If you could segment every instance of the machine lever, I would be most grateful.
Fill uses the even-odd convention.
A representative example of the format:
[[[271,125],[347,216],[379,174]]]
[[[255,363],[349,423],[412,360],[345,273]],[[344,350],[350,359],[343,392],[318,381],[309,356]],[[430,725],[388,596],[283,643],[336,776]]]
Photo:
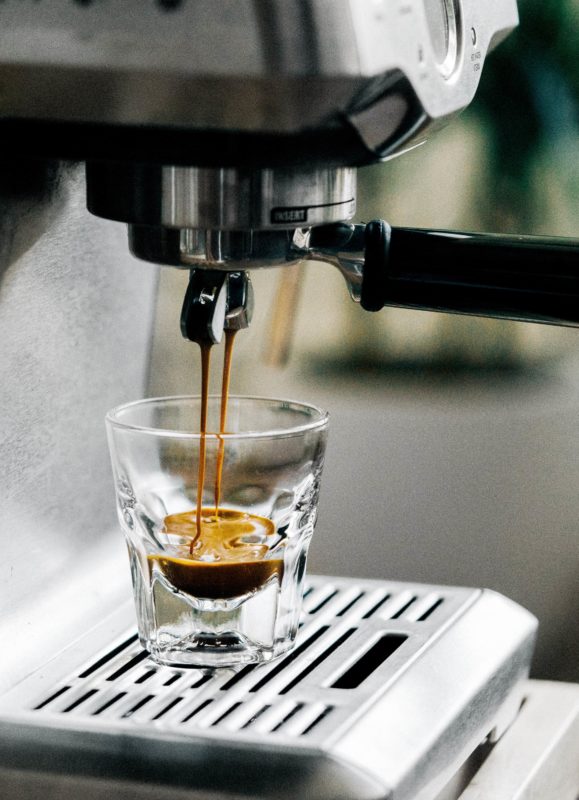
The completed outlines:
[[[365,246],[365,256],[360,301],[362,306],[365,310],[375,312],[380,310],[384,307],[388,293],[388,273],[389,255],[392,232],[391,227],[384,220],[374,220],[367,225],[364,232]]]
[[[338,268],[346,280],[351,296],[370,312],[389,306],[579,327],[579,240],[490,234],[391,227],[383,220],[374,220],[366,225],[342,223],[311,230],[308,258],[329,262]]]
[[[576,240],[397,228],[392,228],[388,236],[388,226],[379,221],[370,223],[366,228],[366,253],[361,292],[362,305],[370,311],[385,305],[579,327],[579,244]]]

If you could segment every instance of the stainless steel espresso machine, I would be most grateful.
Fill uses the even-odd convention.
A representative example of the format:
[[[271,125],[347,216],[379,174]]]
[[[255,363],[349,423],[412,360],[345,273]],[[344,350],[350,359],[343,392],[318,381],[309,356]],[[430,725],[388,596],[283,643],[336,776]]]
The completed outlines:
[[[332,262],[343,274],[352,297],[370,311],[388,304],[570,324],[579,323],[575,249],[564,242],[394,229],[382,220],[355,226],[356,169],[418,146],[472,101],[487,54],[517,25],[516,0],[147,0],[5,0],[0,6],[0,204],[1,536],[0,796],[8,798],[56,797],[269,798],[436,800],[575,799],[579,792],[579,690],[573,686],[527,681],[537,623],[532,616],[511,601],[485,590],[318,577],[309,580],[300,636],[291,654],[266,666],[214,672],[157,667],[137,643],[125,556],[116,527],[102,421],[107,409],[145,391],[158,263],[192,271],[180,324],[187,339],[219,341],[224,326],[249,323],[247,270],[313,259]],[[130,256],[124,231],[107,220],[128,223]]]

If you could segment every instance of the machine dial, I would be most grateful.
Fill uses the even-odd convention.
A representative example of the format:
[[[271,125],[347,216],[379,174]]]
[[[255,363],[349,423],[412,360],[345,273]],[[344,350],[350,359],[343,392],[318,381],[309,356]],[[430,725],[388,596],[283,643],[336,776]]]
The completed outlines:
[[[446,78],[450,77],[456,66],[459,50],[459,12],[457,0],[423,0],[424,9],[435,60],[442,75]]]

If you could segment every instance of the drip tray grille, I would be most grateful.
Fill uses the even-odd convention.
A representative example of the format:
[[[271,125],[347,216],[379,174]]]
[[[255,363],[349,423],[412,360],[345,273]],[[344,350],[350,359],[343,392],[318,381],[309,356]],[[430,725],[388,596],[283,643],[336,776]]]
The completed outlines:
[[[186,729],[222,729],[231,734],[235,732],[300,736],[310,735],[323,720],[330,727],[335,724],[336,711],[349,705],[348,696],[338,697],[329,702],[308,699],[312,689],[303,685],[316,672],[315,693],[336,696],[331,690],[360,688],[403,644],[414,652],[425,640],[424,623],[431,618],[430,635],[473,595],[471,591],[447,599],[441,591],[343,584],[319,580],[308,585],[304,597],[304,607],[298,639],[293,650],[284,657],[264,666],[246,666],[237,671],[163,667],[156,665],[140,646],[136,632],[123,637],[34,702],[30,711],[78,718],[147,724],[163,720],[164,726]],[[337,664],[349,664],[343,675],[335,675]],[[381,669],[380,685],[384,685],[385,675]]]
[[[481,590],[314,577],[306,589],[299,635],[292,652],[266,665],[217,670],[165,667],[155,664],[141,647],[136,633],[127,626],[135,614],[129,606],[46,665],[41,675],[32,675],[0,699],[0,725],[26,740],[26,730],[36,742],[62,740],[63,753],[75,748],[75,737],[90,737],[90,750],[109,752],[111,769],[120,768],[127,737],[134,736],[144,754],[168,741],[189,747],[203,739],[204,759],[211,742],[216,753],[250,753],[257,747],[295,759],[300,752],[318,753],[320,763],[332,760],[342,783],[348,780],[349,760],[360,789],[359,771],[367,768],[372,786],[385,765],[383,756],[374,754],[377,736],[387,748],[389,739],[397,729],[403,742],[405,720],[401,717],[400,696],[412,701],[434,691],[456,692],[456,697],[440,697],[433,708],[411,707],[409,717],[419,715],[413,759],[432,747],[432,731],[453,724],[464,727],[459,708],[473,718],[468,702],[476,702],[477,692],[489,696],[485,680],[497,682],[497,675],[503,671],[488,713],[494,718],[476,733],[475,748],[496,724],[496,713],[527,673],[535,625],[528,613],[498,596]],[[506,625],[510,635],[498,645],[496,658],[489,658],[495,631]],[[481,685],[480,660],[482,654],[492,667]],[[501,603],[518,618],[520,631],[503,608],[501,621],[496,618]],[[400,754],[391,753],[400,772]],[[337,797],[334,776],[328,784]],[[169,755],[178,758],[178,748],[175,744]],[[477,620],[486,604],[492,606]],[[379,785],[390,785],[386,776]],[[454,688],[455,679],[464,683]]]

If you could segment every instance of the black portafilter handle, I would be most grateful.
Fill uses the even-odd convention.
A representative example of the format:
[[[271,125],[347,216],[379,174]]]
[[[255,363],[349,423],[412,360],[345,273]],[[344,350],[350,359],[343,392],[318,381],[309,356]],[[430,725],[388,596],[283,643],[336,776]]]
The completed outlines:
[[[386,306],[392,306],[579,327],[579,241],[564,239],[398,228],[392,228],[382,220],[369,222],[364,231],[365,258],[360,302],[365,310],[376,311]]]

